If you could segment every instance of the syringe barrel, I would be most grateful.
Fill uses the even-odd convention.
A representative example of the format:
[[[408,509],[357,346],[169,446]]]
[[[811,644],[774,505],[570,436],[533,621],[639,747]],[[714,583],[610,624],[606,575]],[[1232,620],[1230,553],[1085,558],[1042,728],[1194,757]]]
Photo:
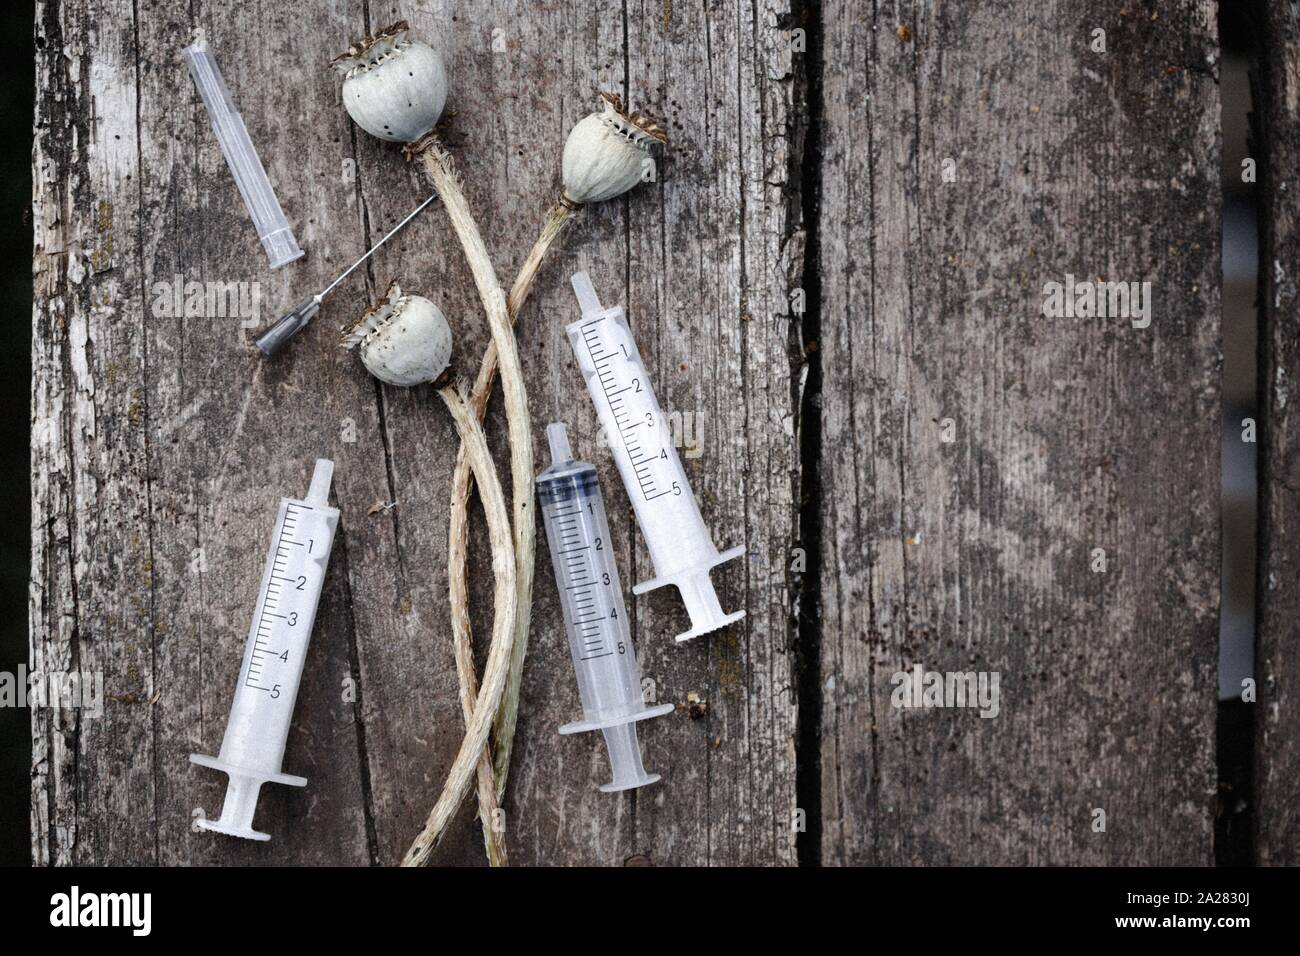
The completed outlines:
[[[255,773],[280,774],[282,762],[339,513],[322,502],[282,498],[256,605],[247,640],[232,705],[220,752],[220,761]]]
[[[554,465],[538,476],[536,486],[558,588],[563,617],[586,722],[600,725],[643,712],[641,677],[632,642],[608,524],[595,468],[589,463],[574,461]]]
[[[717,563],[718,556],[674,444],[671,430],[655,393],[621,307],[613,307],[568,325],[567,333],[633,507],[658,578],[669,578]]]

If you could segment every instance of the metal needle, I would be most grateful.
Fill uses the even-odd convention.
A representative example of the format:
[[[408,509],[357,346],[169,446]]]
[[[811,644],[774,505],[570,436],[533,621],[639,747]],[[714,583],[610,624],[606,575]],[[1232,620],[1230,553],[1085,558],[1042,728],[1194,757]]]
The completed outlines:
[[[438,197],[436,191],[425,200],[319,293],[301,302],[279,319],[256,339],[255,344],[267,358],[279,353],[286,343],[315,317],[324,298],[341,282]]]

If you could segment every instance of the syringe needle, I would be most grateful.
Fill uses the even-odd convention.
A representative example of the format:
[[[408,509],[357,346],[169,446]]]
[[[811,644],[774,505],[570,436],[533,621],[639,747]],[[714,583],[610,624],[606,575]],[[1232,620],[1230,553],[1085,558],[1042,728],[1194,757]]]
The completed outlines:
[[[364,262],[393,236],[403,228],[428,205],[439,197],[436,191],[391,230],[372,247],[352,264],[320,293],[316,297],[318,303],[353,271]]]
[[[349,275],[373,255],[376,251],[414,219],[425,208],[439,196],[435,191],[365,253],[355,261],[319,293],[301,302],[264,331],[255,341],[256,346],[268,358],[276,354],[318,314],[323,299]]]

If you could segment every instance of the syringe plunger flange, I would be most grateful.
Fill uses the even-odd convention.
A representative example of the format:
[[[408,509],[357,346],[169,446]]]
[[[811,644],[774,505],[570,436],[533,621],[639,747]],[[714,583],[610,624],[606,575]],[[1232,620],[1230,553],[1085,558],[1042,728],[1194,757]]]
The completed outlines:
[[[600,788],[606,792],[626,790],[658,781],[659,775],[647,773],[642,763],[635,722],[671,712],[672,704],[647,706],[643,699],[639,666],[632,643],[606,516],[594,466],[573,459],[564,424],[555,422],[546,429],[553,462],[537,479],[537,489],[557,582],[564,621],[585,719],[560,727],[561,734],[601,730],[606,741],[614,780]]]
[[[271,835],[253,829],[253,821],[261,788],[266,782],[304,788],[308,782],[305,777],[276,773],[259,773],[242,766],[232,764],[217,758],[199,754],[190,754],[191,763],[227,773],[228,783],[220,817],[216,820],[200,819],[196,823],[201,829],[256,841],[270,841]]]

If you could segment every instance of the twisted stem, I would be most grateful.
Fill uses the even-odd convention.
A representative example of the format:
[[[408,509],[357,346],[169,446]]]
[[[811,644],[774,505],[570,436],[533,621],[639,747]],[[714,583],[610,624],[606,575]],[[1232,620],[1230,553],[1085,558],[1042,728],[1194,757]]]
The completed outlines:
[[[514,510],[512,583],[515,589],[511,618],[511,648],[520,630],[519,615],[523,614],[523,632],[526,638],[531,599],[535,533],[532,496],[533,470],[531,436],[525,387],[504,295],[448,154],[432,133],[406,148],[408,157],[417,156],[443,201],[443,205],[464,252],[487,315],[493,346],[501,365],[511,452],[512,495]],[[453,576],[451,583],[453,641],[467,726],[477,727],[494,718],[500,697],[494,698],[487,713],[480,712],[484,693],[472,694],[473,663],[467,597],[463,580],[458,586]],[[478,755],[480,813],[490,861],[505,859],[503,846],[492,829],[500,800],[487,799],[485,753]],[[458,498],[453,488],[453,520],[450,530],[450,560],[465,566],[467,507],[460,508],[458,526],[455,509]],[[435,845],[448,820],[440,820],[431,833],[429,824],[421,835]],[[500,617],[494,623],[493,652],[498,647]],[[477,429],[482,416],[471,414]],[[461,449],[468,448],[463,431]],[[469,700],[476,696],[479,702],[470,707]],[[419,839],[407,856],[417,852]],[[489,685],[485,668],[484,689]],[[507,660],[507,672],[514,659]],[[477,745],[482,749],[487,737]],[[436,823],[431,812],[430,825]]]
[[[477,795],[486,855],[491,867],[509,866],[505,842],[494,826],[499,817],[499,804],[495,787],[490,743],[485,743],[479,755],[476,767]],[[453,647],[460,689],[459,694],[466,726],[470,726],[475,710],[475,703],[478,693],[467,601],[463,601],[458,605],[453,586],[450,604],[451,608]],[[465,560],[467,509],[459,509],[460,524],[458,528],[457,511],[453,504],[451,525],[449,532],[449,561]],[[455,557],[458,546],[461,554]]]
[[[494,727],[496,792],[498,802],[504,799],[518,714],[524,664],[527,650],[531,607],[531,599],[527,607],[521,606],[520,614],[506,690]],[[509,301],[509,318],[514,323],[527,299],[544,258],[579,207],[562,201],[552,209],[511,290]],[[470,400],[481,421],[491,392],[497,363],[496,349],[490,344],[483,357]],[[458,491],[463,486],[467,497],[472,484],[472,475],[463,455],[459,453],[452,487]],[[460,566],[452,565],[451,574],[464,582],[467,573],[463,559]],[[457,498],[453,496],[453,522]],[[467,510],[467,499],[461,508]],[[528,592],[531,598],[531,579]]]
[[[458,453],[453,478],[450,519],[449,574],[453,620],[463,620],[463,627],[453,629],[457,655],[473,653],[468,619],[467,548],[468,504],[473,488],[474,476],[467,458],[467,449],[463,444]],[[521,605],[506,691],[497,715],[494,733],[496,744],[495,764],[496,784],[495,799],[498,805],[504,797],[516,723],[528,637],[530,608]],[[562,201],[552,209],[512,287],[508,303],[509,319],[514,322],[526,301],[544,258],[580,207]],[[498,352],[494,341],[486,347],[468,402],[478,421],[483,420],[498,368]],[[480,786],[480,814],[485,811]]]
[[[495,586],[493,635],[482,682],[462,743],[441,792],[422,829],[402,861],[403,866],[422,866],[437,845],[469,788],[475,766],[484,756],[484,750],[491,728],[491,720],[504,691],[515,632],[516,593],[515,566],[508,513],[501,488],[480,424],[456,389],[448,385],[438,391],[452,416],[478,482],[489,531]]]

